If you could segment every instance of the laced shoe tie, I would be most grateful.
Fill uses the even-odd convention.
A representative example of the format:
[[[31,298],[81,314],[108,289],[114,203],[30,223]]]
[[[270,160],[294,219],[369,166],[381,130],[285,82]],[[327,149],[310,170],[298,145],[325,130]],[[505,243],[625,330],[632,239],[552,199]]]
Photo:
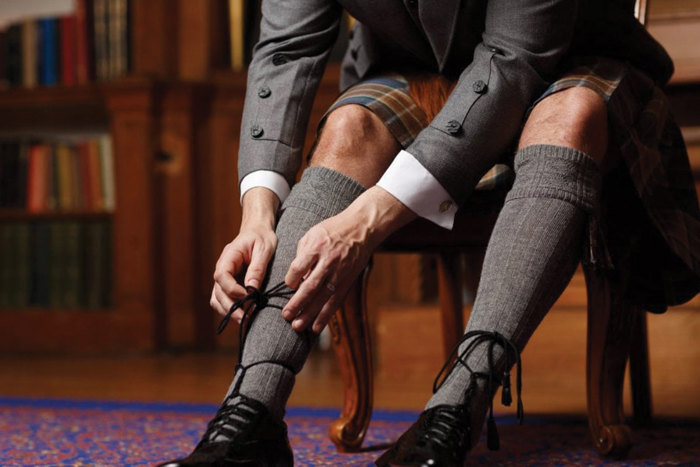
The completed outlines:
[[[249,431],[253,426],[260,415],[265,408],[262,404],[239,394],[232,393],[224,399],[214,418],[208,423],[207,428],[200,441],[197,448],[204,444],[212,442],[220,435],[231,441],[237,439],[241,434]],[[234,397],[237,401],[233,402]]]
[[[461,453],[466,452],[471,446],[470,434],[471,430],[469,424],[464,422],[469,418],[468,410],[465,405],[455,406],[441,405],[443,406],[437,406],[427,413],[425,418],[422,422],[420,438],[416,441],[418,445],[432,443],[439,445],[445,452],[454,454],[455,458],[459,458]]]
[[[433,384],[433,393],[437,392],[455,369],[458,363],[464,366],[472,376],[471,382],[466,392],[467,402],[476,388],[475,382],[477,378],[486,379],[486,390],[490,397],[489,402],[489,413],[487,423],[487,445],[490,450],[499,450],[500,443],[493,413],[493,394],[499,383],[502,385],[502,396],[501,401],[503,405],[510,406],[512,402],[511,382],[509,368],[515,363],[516,370],[517,417],[519,424],[523,424],[524,414],[521,394],[522,390],[522,369],[520,353],[515,344],[498,332],[492,331],[475,330],[465,333],[450,354],[447,360],[436,377]],[[470,368],[466,360],[468,356],[482,342],[488,342],[488,373],[477,372]],[[498,376],[495,366],[493,352],[496,345],[500,346],[504,353],[504,372]],[[460,346],[471,338],[474,338],[460,354],[459,350]]]
[[[248,430],[265,407],[259,402],[246,397],[239,392],[242,381],[246,371],[254,366],[267,363],[281,366],[295,375],[295,369],[285,362],[276,360],[263,360],[254,362],[246,366],[242,365],[243,350],[250,326],[260,310],[267,307],[280,310],[284,307],[268,303],[270,299],[275,297],[290,298],[296,291],[288,288],[283,281],[264,292],[252,286],[246,286],[247,295],[235,301],[220,322],[217,328],[217,334],[221,334],[227,326],[234,312],[239,309],[244,310],[239,329],[239,353],[235,371],[238,375],[236,383],[230,394],[225,398],[215,416],[209,423],[200,444],[213,441],[218,434],[232,440],[241,433]]]

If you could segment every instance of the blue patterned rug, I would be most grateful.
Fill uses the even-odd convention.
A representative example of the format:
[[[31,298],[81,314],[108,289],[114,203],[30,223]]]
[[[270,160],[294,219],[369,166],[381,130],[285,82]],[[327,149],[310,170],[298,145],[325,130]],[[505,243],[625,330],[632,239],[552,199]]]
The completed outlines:
[[[207,422],[218,407],[211,405],[106,402],[40,399],[0,398],[0,466],[145,466],[185,454],[195,445]],[[499,452],[489,452],[482,445],[470,454],[471,465],[605,465],[592,447],[585,418],[529,416],[524,426],[517,426],[510,417],[500,417],[498,421],[502,448]],[[375,410],[365,444],[368,450],[355,454],[338,454],[330,442],[327,433],[328,427],[339,411],[335,410],[291,408],[286,415],[297,466],[369,466],[382,450],[372,450],[373,446],[384,446],[400,435],[417,417],[416,413]],[[660,420],[651,427],[634,429],[635,445],[626,462],[606,462],[615,465],[700,465],[700,421],[680,421]]]

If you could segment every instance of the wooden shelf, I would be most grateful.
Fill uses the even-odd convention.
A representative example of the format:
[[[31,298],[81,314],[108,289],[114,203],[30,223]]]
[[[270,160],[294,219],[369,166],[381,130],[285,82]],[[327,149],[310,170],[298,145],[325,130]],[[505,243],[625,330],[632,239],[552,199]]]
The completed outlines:
[[[21,209],[0,209],[0,221],[23,221],[66,220],[103,220],[110,219],[114,213],[107,211],[98,212],[80,211],[51,211],[34,213]]]

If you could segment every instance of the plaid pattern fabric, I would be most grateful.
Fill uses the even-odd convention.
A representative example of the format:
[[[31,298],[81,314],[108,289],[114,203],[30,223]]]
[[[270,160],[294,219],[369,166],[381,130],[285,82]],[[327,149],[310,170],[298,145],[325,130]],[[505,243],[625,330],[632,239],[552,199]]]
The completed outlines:
[[[620,162],[604,176],[602,202],[598,231],[599,243],[612,266],[606,272],[613,281],[618,298],[654,312],[664,312],[669,305],[684,303],[700,291],[700,210],[685,146],[679,129],[670,114],[668,102],[662,91],[645,75],[628,64],[607,58],[591,57],[576,60],[568,71],[542,94],[531,108],[551,94],[576,86],[588,87],[598,93],[608,105],[610,140],[606,159]],[[371,110],[382,119],[402,147],[407,148],[428,122],[424,113],[408,93],[409,80],[399,75],[387,75],[361,82],[345,91],[327,112],[346,104],[360,104]],[[498,164],[481,179],[476,189],[483,190],[507,187],[513,179],[511,167]]]
[[[394,137],[405,150],[411,144],[423,128],[429,124],[426,114],[417,104],[408,93],[409,81],[399,74],[388,74],[380,77],[366,80],[351,87],[342,94],[338,98],[326,112],[321,121],[321,125],[329,113],[340,106],[351,104],[361,105],[369,109],[381,119]],[[513,181],[513,172],[507,165],[497,164],[484,175],[476,186],[475,190],[489,190],[506,187]]]

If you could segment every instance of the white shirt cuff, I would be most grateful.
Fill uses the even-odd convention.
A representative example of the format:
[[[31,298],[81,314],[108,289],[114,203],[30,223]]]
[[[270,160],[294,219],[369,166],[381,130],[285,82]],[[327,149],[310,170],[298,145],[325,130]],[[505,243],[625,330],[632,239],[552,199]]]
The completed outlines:
[[[434,176],[413,156],[406,151],[402,149],[377,184],[391,194],[419,216],[429,220],[442,227],[451,230],[454,223],[454,218],[458,208],[456,203]]]
[[[282,204],[290,192],[290,187],[285,178],[277,172],[265,170],[258,170],[248,174],[241,180],[240,187],[240,200],[242,201],[244,195],[249,189],[257,187],[264,187],[269,189],[277,195]]]

